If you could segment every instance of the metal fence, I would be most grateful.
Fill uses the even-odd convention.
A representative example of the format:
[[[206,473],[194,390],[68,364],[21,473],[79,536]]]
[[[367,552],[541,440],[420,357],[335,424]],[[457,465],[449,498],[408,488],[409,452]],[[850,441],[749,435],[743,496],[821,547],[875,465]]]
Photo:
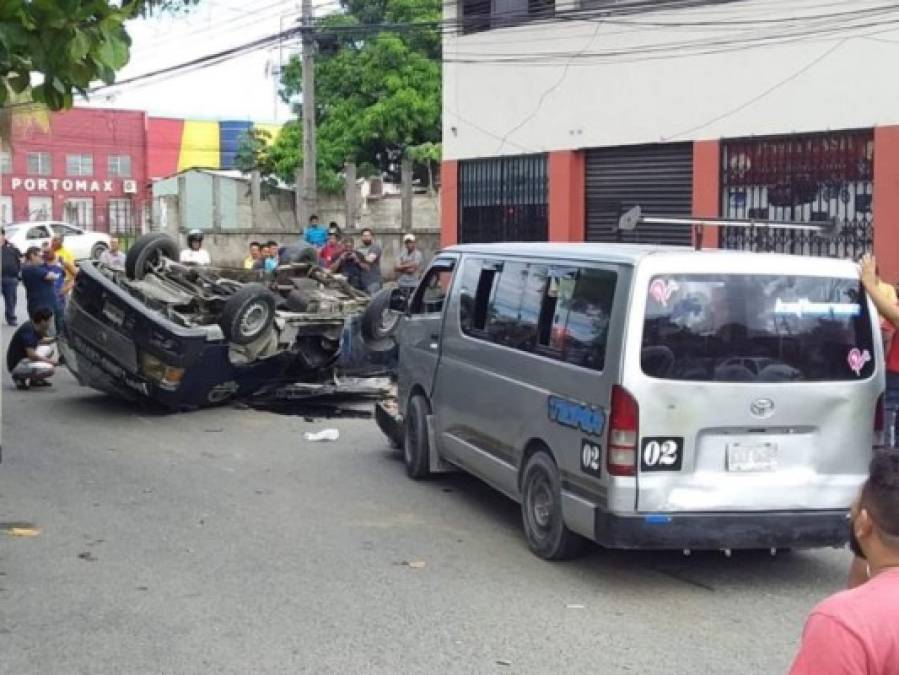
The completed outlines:
[[[460,161],[459,166],[458,193],[459,203],[459,243],[514,241],[546,241],[548,237],[548,206],[547,155],[531,155]]]
[[[723,228],[721,243],[724,248],[832,257],[856,258],[873,247],[873,172],[874,146],[872,129],[726,141],[722,148],[721,184],[722,188],[722,215],[728,218],[806,222],[811,223],[838,220],[838,236],[829,239],[807,231]]]

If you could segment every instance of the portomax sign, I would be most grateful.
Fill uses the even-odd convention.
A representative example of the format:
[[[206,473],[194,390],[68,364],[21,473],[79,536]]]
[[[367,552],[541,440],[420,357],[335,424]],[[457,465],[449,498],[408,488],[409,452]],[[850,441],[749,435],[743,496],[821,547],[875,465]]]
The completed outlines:
[[[26,178],[12,177],[11,182],[11,189],[14,191],[18,190],[28,192],[54,192],[58,191],[67,192],[90,192],[94,193],[109,192],[116,192],[133,193],[137,192],[137,185],[135,180],[94,180],[46,178]],[[116,190],[116,183],[119,183],[120,190]]]

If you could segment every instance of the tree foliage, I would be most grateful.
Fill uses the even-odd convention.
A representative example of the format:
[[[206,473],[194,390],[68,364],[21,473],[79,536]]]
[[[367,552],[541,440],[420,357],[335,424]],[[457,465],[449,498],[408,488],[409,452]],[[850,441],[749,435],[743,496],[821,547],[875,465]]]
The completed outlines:
[[[76,93],[85,97],[91,84],[99,80],[109,85],[115,81],[116,72],[126,65],[129,59],[131,42],[125,27],[128,20],[157,11],[178,11],[194,4],[198,0],[123,0],[119,2],[107,0],[0,0],[0,105],[24,99],[44,105],[53,111],[72,107]]]
[[[318,49],[315,59],[317,141],[319,185],[324,189],[334,189],[334,179],[347,160],[397,177],[399,162],[407,147],[439,143],[441,131],[441,82],[440,59],[441,37],[438,28],[417,28],[395,31],[385,30],[382,24],[436,21],[441,17],[442,0],[342,0],[343,12],[324,17],[317,35]],[[271,148],[271,153],[279,158],[277,172],[283,179],[291,175],[302,160],[300,149],[303,129],[297,125],[288,125]],[[287,103],[302,93],[302,63],[294,58],[283,70],[281,95]],[[301,103],[296,110],[302,115]]]

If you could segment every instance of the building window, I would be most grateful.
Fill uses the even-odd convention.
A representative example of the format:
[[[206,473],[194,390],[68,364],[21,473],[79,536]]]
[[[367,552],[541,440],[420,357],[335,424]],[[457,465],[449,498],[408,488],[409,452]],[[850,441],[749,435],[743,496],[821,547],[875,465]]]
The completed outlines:
[[[823,237],[811,231],[774,229],[723,228],[722,244],[725,248],[856,259],[872,248],[874,239],[873,202],[874,135],[872,130],[847,131],[729,140],[722,143],[721,166],[721,207],[723,216],[733,219],[788,221],[816,224],[837,221],[838,237]]]
[[[31,175],[50,175],[52,172],[52,163],[50,153],[45,152],[27,153],[27,172]]]
[[[108,163],[107,172],[109,177],[127,178],[131,178],[131,157],[128,155],[110,155],[108,158]]]
[[[460,0],[461,30],[464,34],[504,27],[513,26],[541,19],[549,18],[555,16],[555,0]]]
[[[116,198],[118,199],[110,199],[108,203],[108,214],[109,230],[111,234],[134,234],[134,223],[132,203],[130,199]]]
[[[89,154],[70,154],[66,156],[66,173],[70,176],[93,176],[93,157]]]
[[[11,155],[9,151],[0,151],[0,174],[8,174],[12,172],[12,164]]]
[[[64,210],[64,220],[69,223],[85,229],[92,229],[94,224],[94,202],[93,198],[70,198],[65,201]]]
[[[548,237],[548,215],[547,158],[545,154],[461,161],[459,165],[459,243],[512,241],[546,241]]]

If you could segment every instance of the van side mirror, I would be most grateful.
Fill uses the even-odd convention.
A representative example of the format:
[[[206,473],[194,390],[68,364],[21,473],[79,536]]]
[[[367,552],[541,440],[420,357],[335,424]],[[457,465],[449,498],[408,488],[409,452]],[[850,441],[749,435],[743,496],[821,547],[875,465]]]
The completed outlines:
[[[408,296],[398,288],[393,288],[391,291],[388,306],[390,310],[401,313],[406,313],[409,305],[410,296]]]

